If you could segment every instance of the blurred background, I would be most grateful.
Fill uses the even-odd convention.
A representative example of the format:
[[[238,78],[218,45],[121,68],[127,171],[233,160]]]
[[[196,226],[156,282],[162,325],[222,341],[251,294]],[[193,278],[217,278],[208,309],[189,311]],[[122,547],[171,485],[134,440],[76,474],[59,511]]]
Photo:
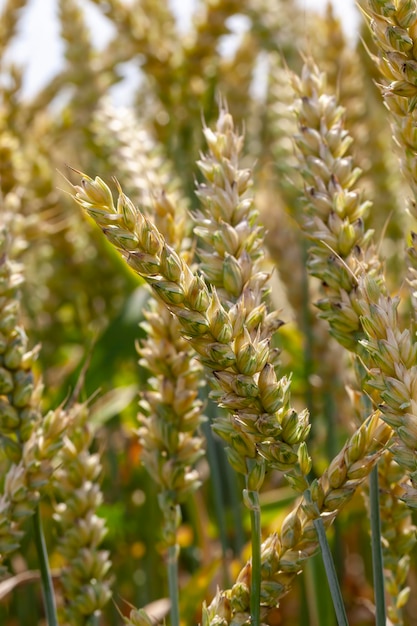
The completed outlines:
[[[56,74],[60,71],[64,62],[64,47],[60,38],[57,0],[30,0],[20,19],[15,37],[6,55],[6,59],[17,63],[25,68],[23,91],[25,96],[31,97]],[[102,49],[115,33],[111,23],[95,5],[87,0],[83,0],[81,4],[86,12],[86,19],[91,27],[91,34],[98,49]],[[335,13],[341,20],[347,36],[356,39],[360,16],[354,0],[331,0]],[[169,0],[168,4],[176,17],[179,30],[184,34],[191,26],[192,16],[197,4],[196,0]],[[115,103],[127,104],[131,101],[134,91],[134,69],[130,68],[133,74],[129,74],[129,68],[124,68],[125,80],[111,91]],[[300,10],[313,11],[323,14],[328,4],[328,0],[304,0],[299,2]],[[249,27],[245,19],[235,19],[231,29],[236,38]],[[7,0],[0,0],[0,11],[5,7]],[[225,48],[233,46],[233,42]]]

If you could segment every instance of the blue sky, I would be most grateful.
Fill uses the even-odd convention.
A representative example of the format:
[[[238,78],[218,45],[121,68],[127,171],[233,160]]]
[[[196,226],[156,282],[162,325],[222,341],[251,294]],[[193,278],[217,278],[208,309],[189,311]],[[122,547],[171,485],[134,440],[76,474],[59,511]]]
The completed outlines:
[[[62,63],[62,46],[59,40],[59,29],[56,17],[57,0],[30,0],[28,7],[24,10],[22,19],[20,23],[19,34],[12,47],[8,58],[27,68],[25,73],[24,94],[30,97],[43,85],[59,71]],[[97,46],[103,46],[112,34],[106,19],[102,17],[92,3],[84,1],[87,12],[95,26],[92,32]],[[357,32],[358,14],[354,0],[333,0],[334,10],[342,19],[347,32]],[[178,17],[180,26],[186,31],[194,0],[169,0]],[[323,12],[328,0],[299,0],[300,5]],[[122,100],[128,97],[123,91],[123,86],[116,99]],[[0,11],[3,7],[6,0],[0,0]]]

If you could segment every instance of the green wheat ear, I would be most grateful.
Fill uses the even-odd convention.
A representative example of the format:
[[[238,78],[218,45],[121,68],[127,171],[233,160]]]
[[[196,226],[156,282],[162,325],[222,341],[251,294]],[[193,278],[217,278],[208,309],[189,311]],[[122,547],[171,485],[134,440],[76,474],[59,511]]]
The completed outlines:
[[[0,428],[2,455],[5,461],[5,477],[0,509],[2,521],[0,525],[1,546],[0,551],[0,567],[4,572],[3,561],[20,547],[20,542],[24,534],[22,527],[27,518],[33,516],[41,498],[48,490],[57,455],[62,444],[62,438],[66,425],[65,416],[62,420],[59,411],[50,411],[46,416],[42,416],[40,405],[42,390],[42,383],[36,382],[32,367],[40,349],[28,350],[28,339],[21,322],[20,290],[23,280],[20,265],[9,259],[9,252],[11,240],[7,228],[2,224],[0,231],[0,410]]]
[[[371,57],[381,76],[383,81],[380,88],[385,105],[390,112],[395,143],[398,149],[402,166],[415,197],[417,192],[417,137],[415,132],[417,97],[417,88],[416,84],[417,68],[416,42],[417,6],[414,0],[396,3],[388,2],[379,3],[374,0],[362,0],[360,8],[369,25],[373,40],[377,48],[377,54]],[[409,207],[415,217],[415,202]]]
[[[109,574],[111,563],[108,551],[101,549],[100,546],[107,533],[105,520],[97,515],[98,509],[103,500],[99,483],[102,471],[99,454],[90,452],[94,432],[89,424],[89,411],[86,404],[74,404],[66,411],[67,423],[63,445],[59,455],[59,464],[52,478],[55,499],[53,516],[58,528],[58,551],[65,559],[61,577],[65,596],[65,602],[62,612],[64,620],[75,625],[84,625],[90,616],[98,616],[111,597],[111,586],[112,578]]]

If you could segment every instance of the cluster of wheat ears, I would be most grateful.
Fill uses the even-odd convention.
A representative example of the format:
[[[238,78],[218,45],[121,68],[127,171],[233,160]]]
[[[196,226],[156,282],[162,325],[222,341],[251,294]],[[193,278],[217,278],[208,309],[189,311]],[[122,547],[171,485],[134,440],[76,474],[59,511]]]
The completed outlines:
[[[249,124],[248,149],[234,119],[233,96],[217,98],[217,120],[202,122],[204,142],[194,168],[189,157],[175,167],[186,170],[182,187],[145,129],[132,134],[133,121],[118,118],[106,102],[92,120],[86,119],[93,95],[106,89],[91,83],[104,77],[93,72],[87,62],[82,80],[84,101],[68,109],[88,130],[93,145],[89,174],[69,169],[70,195],[82,209],[85,229],[98,241],[94,264],[101,264],[100,236],[114,246],[150,294],[142,311],[141,338],[136,345],[140,366],[149,373],[138,394],[139,408],[131,433],[139,441],[140,459],[154,485],[161,514],[161,560],[165,560],[171,626],[181,625],[181,572],[179,535],[185,503],[203,486],[207,426],[224,441],[227,460],[242,481],[242,500],[250,521],[250,552],[227,589],[211,585],[199,618],[203,626],[273,625],[280,623],[280,604],[311,557],[321,551],[338,624],[349,622],[326,533],[347,503],[362,492],[370,518],[375,620],[378,625],[410,623],[404,611],[410,596],[408,577],[417,532],[412,518],[417,505],[417,235],[408,231],[417,215],[417,3],[413,0],[363,0],[360,7],[370,32],[368,60],[386,111],[377,113],[391,129],[401,168],[389,183],[391,148],[375,148],[371,167],[365,146],[375,141],[359,95],[348,91],[361,75],[339,80],[324,56],[305,53],[300,71],[294,72],[274,53],[265,115],[274,131],[264,171],[247,165],[258,139]],[[30,348],[22,320],[29,315],[21,302],[25,266],[15,259],[27,251],[32,229],[40,227],[22,207],[21,187],[37,186],[33,170],[13,160],[27,156],[14,142],[13,122],[0,143],[2,194],[0,245],[0,434],[1,438],[0,567],[6,583],[11,559],[19,549],[32,519],[48,626],[60,624],[97,625],[113,591],[116,602],[118,581],[111,569],[111,552],[102,547],[107,524],[97,511],[102,504],[100,446],[91,448],[96,430],[90,418],[92,399],[80,401],[82,381],[57,407],[44,412],[46,385],[41,382],[36,364],[41,347]],[[298,375],[290,373],[281,334],[293,320],[300,325],[311,358],[304,363],[310,393],[291,392]],[[276,481],[286,482],[293,492],[292,505],[271,530],[263,526],[260,490]],[[316,416],[333,397],[333,420],[345,428],[329,460],[319,450],[320,434],[312,438]],[[45,544],[42,510],[55,519],[59,593],[55,592]],[[203,45],[189,45],[176,79],[181,98],[181,80],[199,82],[191,70]],[[138,26],[125,3],[108,2],[107,12],[126,32]],[[131,608],[129,615],[119,617],[132,626],[157,624],[151,610]],[[88,49],[86,34],[74,26],[76,11],[70,1],[61,11],[73,11],[65,37]],[[56,190],[41,172],[39,179],[48,190],[31,196],[30,201],[46,199],[45,213]],[[327,46],[337,48],[341,35],[329,10]],[[146,72],[158,82],[161,69],[155,54],[145,53]],[[272,176],[280,178],[280,205],[274,213]],[[392,224],[393,195],[406,214]],[[176,142],[175,135],[163,136],[170,124],[160,123],[160,142]],[[135,38],[156,45],[143,26]],[[180,159],[196,128],[177,146]],[[385,260],[385,241],[395,242],[395,253]],[[4,112],[13,98],[11,87],[4,98]],[[201,18],[197,31],[203,35],[208,24]],[[194,201],[185,199],[190,180]],[[104,173],[94,177],[103,157]],[[173,53],[161,44],[160,56]],[[356,55],[347,45],[342,54]],[[58,134],[65,135],[65,117]]]

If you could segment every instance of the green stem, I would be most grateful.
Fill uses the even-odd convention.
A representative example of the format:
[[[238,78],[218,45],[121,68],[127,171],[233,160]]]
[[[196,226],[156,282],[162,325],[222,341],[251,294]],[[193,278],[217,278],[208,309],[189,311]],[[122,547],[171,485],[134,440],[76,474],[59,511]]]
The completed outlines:
[[[322,519],[319,517],[314,520],[314,524],[318,537],[324,565],[335,610],[337,621],[339,626],[349,626],[341,592],[333,559],[331,553]]]
[[[378,475],[378,465],[375,465],[370,475],[369,489],[370,491],[370,518],[373,579],[376,613],[376,626],[385,626],[386,622],[385,592],[384,583],[383,561],[381,535],[381,528]],[[372,407],[369,397],[365,395],[363,397],[364,416],[371,415]],[[364,375],[361,370],[362,382],[364,379]]]
[[[259,502],[259,492],[245,489],[244,494],[245,505],[250,509],[251,533],[251,547],[252,551],[251,574],[250,609],[251,613],[251,626],[260,626],[260,601],[261,579],[261,510]]]
[[[376,626],[385,626],[386,622],[385,593],[384,586],[383,560],[381,537],[381,527],[379,497],[378,470],[377,464],[373,469],[370,475],[370,512],[372,557],[373,577],[376,611]]]
[[[179,547],[177,543],[168,548],[168,562],[167,566],[168,572],[169,598],[170,596],[171,608],[170,612],[171,618],[171,626],[180,626],[179,602],[178,579],[178,561]]]
[[[45,540],[43,532],[39,505],[35,508],[34,521],[34,536],[38,557],[41,576],[42,590],[43,595],[45,612],[48,626],[58,626],[55,598],[53,587],[52,579],[50,571],[48,557]]]
[[[304,336],[304,369],[303,373],[305,388],[305,397],[306,407],[311,415],[315,415],[313,389],[311,383],[311,376],[314,372],[314,338],[312,316],[310,309],[311,298],[309,291],[309,276],[307,271],[308,257],[309,259],[307,242],[303,239],[301,243],[302,265],[302,280],[301,287],[302,291],[301,314],[301,319],[302,329]]]
[[[225,563],[228,550],[227,531],[226,526],[224,502],[224,483],[221,475],[220,464],[225,460],[219,456],[224,454],[223,447],[216,446],[216,441],[213,435],[210,422],[207,421],[202,423],[202,428],[206,441],[206,452],[208,461],[210,468],[210,475],[211,479],[214,509],[222,548],[223,562]],[[214,406],[211,401],[208,405],[208,414],[212,421],[215,421]]]

